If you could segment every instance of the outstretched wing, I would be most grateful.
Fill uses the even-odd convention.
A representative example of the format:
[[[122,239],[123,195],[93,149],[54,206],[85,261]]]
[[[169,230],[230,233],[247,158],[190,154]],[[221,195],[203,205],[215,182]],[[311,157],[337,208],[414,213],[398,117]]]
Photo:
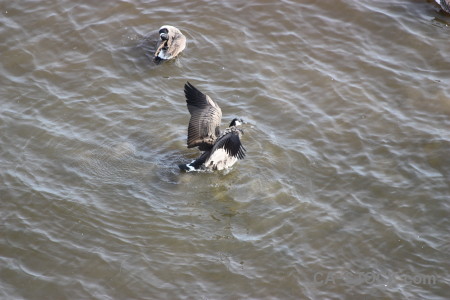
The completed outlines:
[[[232,157],[239,159],[244,159],[246,150],[242,144],[240,138],[240,132],[243,132],[239,129],[235,129],[228,132],[220,137],[219,138],[214,145],[213,149],[211,151],[211,157],[215,151],[220,149],[224,149],[226,153]]]
[[[208,96],[201,92],[187,81],[184,88],[185,95],[188,109],[191,115],[189,123],[187,144],[188,148],[197,147],[202,151],[206,151],[212,148],[217,138],[220,134],[220,126],[222,114],[220,107]]]

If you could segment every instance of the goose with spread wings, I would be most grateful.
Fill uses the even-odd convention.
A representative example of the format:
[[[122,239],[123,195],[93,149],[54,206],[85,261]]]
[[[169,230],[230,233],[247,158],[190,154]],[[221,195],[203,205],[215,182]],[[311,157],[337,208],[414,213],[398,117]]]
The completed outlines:
[[[208,95],[204,94],[188,82],[184,85],[184,90],[188,109],[191,115],[188,128],[187,148],[192,148],[196,147],[203,152],[198,158],[190,163],[179,165],[180,169],[185,171],[206,170],[210,171],[227,169],[233,165],[239,159],[244,159],[246,150],[242,144],[240,139],[243,133],[242,129],[237,127],[243,123],[242,119],[234,118],[228,127],[222,133],[220,129],[222,114],[220,107]]]
[[[158,63],[164,60],[168,60],[174,58],[184,50],[186,46],[186,38],[179,29],[173,26],[169,25],[163,25],[159,30],[159,39],[157,44],[157,48],[154,55],[154,62]]]

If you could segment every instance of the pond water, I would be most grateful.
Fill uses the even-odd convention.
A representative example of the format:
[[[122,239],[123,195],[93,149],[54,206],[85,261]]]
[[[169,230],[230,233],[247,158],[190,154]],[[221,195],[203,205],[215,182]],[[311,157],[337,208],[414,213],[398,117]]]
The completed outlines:
[[[0,123],[0,227],[0,299],[429,299],[446,299],[450,293],[450,131],[450,18],[432,1],[324,1],[179,1],[111,1],[25,0],[0,3],[0,92],[1,100]],[[181,173],[176,165],[198,157],[198,150],[185,148],[189,117],[182,87],[188,80],[222,106],[224,127],[236,116],[245,119],[243,142],[248,155],[228,170],[214,173]],[[178,59],[157,65],[150,61],[157,31],[164,24],[176,25],[187,37],[187,47]]]

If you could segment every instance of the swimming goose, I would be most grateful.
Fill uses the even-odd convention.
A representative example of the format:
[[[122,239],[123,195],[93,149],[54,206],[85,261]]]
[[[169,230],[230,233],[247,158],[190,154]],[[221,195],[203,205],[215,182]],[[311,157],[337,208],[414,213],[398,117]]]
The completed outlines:
[[[157,49],[154,55],[154,61],[159,62],[162,60],[167,60],[171,59],[175,57],[185,49],[186,45],[186,38],[179,29],[173,26],[167,25],[163,25],[159,30],[159,34],[160,38],[157,44]]]
[[[438,3],[439,4],[443,11],[448,12],[446,13],[450,13],[450,0],[435,0],[437,4]]]
[[[233,119],[228,128],[221,132],[220,127],[222,113],[220,107],[209,96],[204,94],[188,82],[184,85],[184,90],[188,109],[191,115],[188,128],[187,148],[191,148],[196,147],[203,152],[200,157],[188,164],[183,164],[179,165],[180,169],[185,171],[204,170],[221,170],[231,167],[239,159],[244,159],[246,150],[241,143],[240,138],[244,132],[236,126],[243,124],[242,119]]]

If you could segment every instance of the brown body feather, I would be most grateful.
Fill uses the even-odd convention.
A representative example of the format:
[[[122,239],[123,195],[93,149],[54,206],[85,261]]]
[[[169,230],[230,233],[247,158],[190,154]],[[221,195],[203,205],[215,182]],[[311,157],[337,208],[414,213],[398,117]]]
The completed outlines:
[[[156,50],[154,54],[154,60],[163,59],[165,60],[174,58],[184,50],[186,45],[186,38],[179,29],[173,26],[165,25],[160,28],[160,33],[163,29],[167,30],[167,39],[162,39],[160,35],[157,45]]]

